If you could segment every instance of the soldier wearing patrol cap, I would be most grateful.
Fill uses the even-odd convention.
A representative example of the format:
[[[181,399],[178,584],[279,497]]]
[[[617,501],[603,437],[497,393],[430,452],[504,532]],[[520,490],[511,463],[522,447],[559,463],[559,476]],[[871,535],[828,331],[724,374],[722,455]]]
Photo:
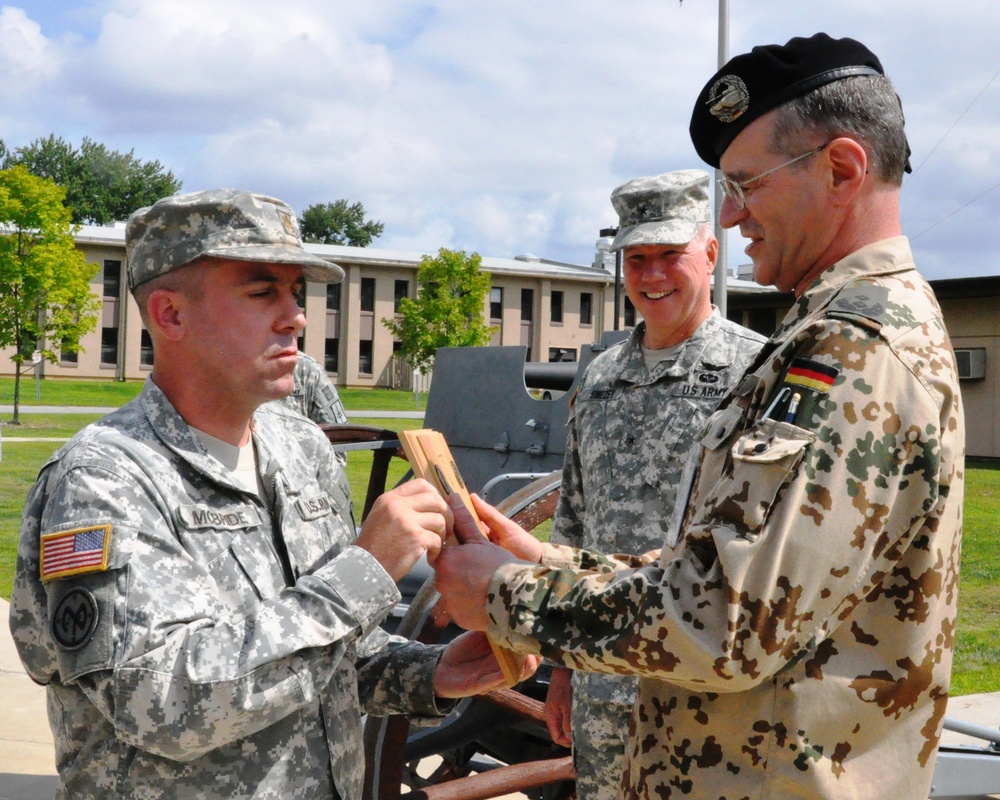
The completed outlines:
[[[131,215],[126,232],[128,280],[154,344],[155,367],[137,399],[79,433],[44,465],[24,508],[10,618],[12,635],[29,676],[47,687],[61,798],[360,798],[363,769],[361,713],[407,712],[432,719],[450,707],[438,700],[500,686],[504,680],[484,638],[441,649],[390,638],[377,626],[400,598],[395,583],[423,552],[434,558],[448,527],[448,510],[429,483],[416,481],[383,495],[358,533],[354,525],[347,480],[322,432],[302,415],[264,410],[292,390],[297,335],[306,322],[295,298],[303,280],[340,281],[342,269],[303,250],[291,208],[273,198],[241,191],[218,190],[168,197]]]
[[[877,58],[858,41],[818,35],[737,55],[707,82],[695,104],[690,131],[699,154],[724,172],[721,222],[746,236],[757,281],[796,293],[797,302],[699,436],[699,450],[678,492],[687,505],[672,519],[662,551],[633,559],[539,544],[483,506],[481,514],[522,561],[488,543],[452,548],[437,562],[437,585],[458,622],[523,652],[539,652],[574,668],[641,675],[621,789],[625,797],[777,800],[788,797],[925,800],[929,792],[947,699],[956,617],[963,486],[964,424],[954,355],[933,292],[917,272],[899,221],[899,191],[908,156],[901,105]],[[468,521],[456,513],[456,529],[464,538]]]
[[[765,340],[757,334],[723,318],[711,304],[710,289],[719,247],[712,228],[708,172],[693,168],[632,180],[613,190],[611,200],[620,222],[611,250],[622,250],[625,290],[643,320],[626,340],[597,355],[587,368],[571,404],[561,490],[550,542],[605,552],[641,553],[662,545],[687,454],[695,444],[697,432],[734,385]],[[615,800],[625,765],[625,744],[636,693],[636,679],[556,669],[552,673],[546,704],[546,718],[555,741],[573,746],[577,794],[579,800]]]

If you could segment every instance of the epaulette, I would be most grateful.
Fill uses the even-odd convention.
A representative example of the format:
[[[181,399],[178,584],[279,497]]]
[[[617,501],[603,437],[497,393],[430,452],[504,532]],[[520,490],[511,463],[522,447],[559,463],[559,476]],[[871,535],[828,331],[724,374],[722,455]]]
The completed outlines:
[[[879,332],[884,322],[888,297],[887,287],[865,283],[857,283],[841,290],[827,308],[825,315],[854,322],[875,332]]]

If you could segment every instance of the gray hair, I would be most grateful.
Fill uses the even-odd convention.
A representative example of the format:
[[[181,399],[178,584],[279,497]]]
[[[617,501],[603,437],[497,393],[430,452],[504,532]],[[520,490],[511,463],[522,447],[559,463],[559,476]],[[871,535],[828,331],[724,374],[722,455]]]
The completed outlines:
[[[897,186],[901,185],[908,154],[901,103],[889,79],[881,75],[851,77],[829,83],[805,95],[787,102],[776,109],[770,147],[777,153],[793,156],[808,148],[841,136],[856,140],[865,150],[869,160],[870,170],[880,181]]]

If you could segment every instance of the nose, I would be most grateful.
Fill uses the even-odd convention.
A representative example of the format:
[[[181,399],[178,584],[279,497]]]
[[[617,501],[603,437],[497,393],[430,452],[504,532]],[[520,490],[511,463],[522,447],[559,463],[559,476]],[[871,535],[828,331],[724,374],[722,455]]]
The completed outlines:
[[[296,334],[305,328],[307,322],[304,311],[294,294],[289,293],[288,299],[285,304],[285,308],[281,316],[279,323],[279,328],[291,330]]]
[[[741,209],[737,208],[737,204],[727,195],[724,195],[722,204],[719,213],[719,222],[722,227],[728,229],[735,227],[742,220],[749,214],[745,206]]]
[[[643,272],[644,277],[651,280],[662,280],[669,274],[676,259],[667,257],[661,254],[657,254],[648,261]]]

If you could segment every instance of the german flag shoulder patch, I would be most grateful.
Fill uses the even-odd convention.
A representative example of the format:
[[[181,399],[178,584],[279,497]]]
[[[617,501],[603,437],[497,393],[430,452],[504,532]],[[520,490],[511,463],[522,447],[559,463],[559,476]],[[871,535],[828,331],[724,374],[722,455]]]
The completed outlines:
[[[794,358],[784,378],[784,383],[791,386],[797,386],[826,394],[834,383],[840,372],[839,368],[805,358]]]

